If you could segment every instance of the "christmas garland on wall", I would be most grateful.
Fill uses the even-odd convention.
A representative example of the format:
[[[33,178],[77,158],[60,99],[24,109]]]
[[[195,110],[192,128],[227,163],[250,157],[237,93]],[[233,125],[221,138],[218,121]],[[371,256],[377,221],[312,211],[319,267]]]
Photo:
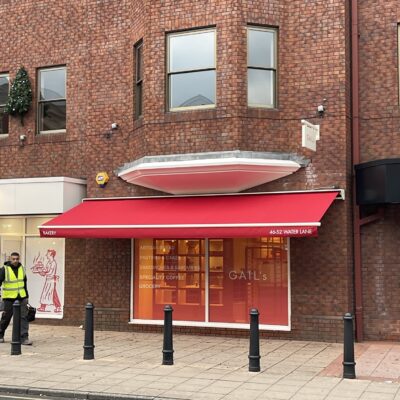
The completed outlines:
[[[24,67],[21,67],[18,72],[13,82],[12,82],[8,98],[8,101],[5,107],[5,113],[14,116],[19,116],[22,126],[24,115],[29,111],[32,101],[32,91],[30,82],[28,74]]]

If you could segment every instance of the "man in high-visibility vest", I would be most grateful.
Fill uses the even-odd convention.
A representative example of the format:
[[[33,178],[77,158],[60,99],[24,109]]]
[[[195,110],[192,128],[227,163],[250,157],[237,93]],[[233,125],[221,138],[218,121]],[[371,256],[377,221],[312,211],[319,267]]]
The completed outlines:
[[[0,322],[0,343],[4,343],[4,335],[13,315],[13,303],[17,300],[19,300],[21,305],[21,344],[26,345],[32,345],[32,343],[29,339],[29,323],[27,319],[28,307],[28,301],[27,280],[25,270],[20,261],[20,257],[17,252],[13,252],[10,257],[10,261],[5,263],[3,267],[0,268],[0,285],[2,285],[2,299],[4,302],[4,310]]]

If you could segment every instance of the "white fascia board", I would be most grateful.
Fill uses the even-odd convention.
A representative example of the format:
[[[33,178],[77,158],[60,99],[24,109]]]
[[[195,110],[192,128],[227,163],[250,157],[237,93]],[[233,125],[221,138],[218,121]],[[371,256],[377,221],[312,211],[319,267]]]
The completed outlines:
[[[150,162],[141,163],[119,172],[118,175],[119,177],[127,175],[132,172],[139,170],[170,169],[174,168],[179,169],[184,168],[221,166],[238,165],[263,166],[295,168],[297,169],[301,167],[297,162],[289,160],[265,159],[241,158],[221,158],[217,159],[202,159],[179,161]]]

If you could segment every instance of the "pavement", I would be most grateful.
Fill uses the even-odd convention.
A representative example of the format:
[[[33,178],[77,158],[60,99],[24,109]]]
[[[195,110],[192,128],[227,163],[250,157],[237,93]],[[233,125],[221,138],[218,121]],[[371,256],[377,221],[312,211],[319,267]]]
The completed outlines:
[[[234,338],[186,335],[174,335],[174,366],[162,366],[162,334],[100,331],[95,333],[95,360],[83,360],[83,331],[77,327],[68,327],[37,325],[33,323],[30,329],[30,337],[34,342],[33,346],[22,346],[22,355],[10,356],[10,342],[11,328],[6,333],[6,343],[0,345],[0,392],[32,396],[46,395],[53,397],[76,398],[93,400],[142,399],[238,400],[269,399],[318,400],[322,399],[337,400],[357,399],[364,400],[400,400],[400,344],[383,342],[355,344],[357,380],[341,379],[343,344],[333,343],[260,339],[261,372],[248,372],[248,340],[244,338]]]

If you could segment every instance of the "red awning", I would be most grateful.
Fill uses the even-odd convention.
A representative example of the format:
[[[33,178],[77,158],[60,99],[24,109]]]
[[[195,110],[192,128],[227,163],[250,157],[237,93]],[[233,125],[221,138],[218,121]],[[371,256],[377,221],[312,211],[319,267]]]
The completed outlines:
[[[115,199],[86,199],[79,205],[39,227],[41,237],[96,238],[213,238],[236,237],[287,236],[296,237],[315,236],[322,217],[337,195],[337,191],[317,192],[225,195],[182,197],[154,197]]]

